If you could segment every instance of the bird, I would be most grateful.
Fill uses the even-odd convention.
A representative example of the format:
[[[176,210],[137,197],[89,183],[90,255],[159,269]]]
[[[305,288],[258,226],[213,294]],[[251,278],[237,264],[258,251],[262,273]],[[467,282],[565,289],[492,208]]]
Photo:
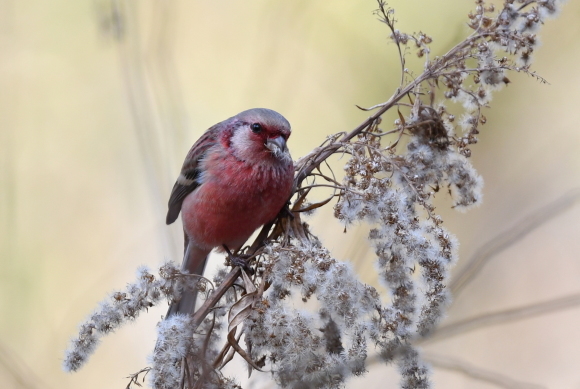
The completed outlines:
[[[193,145],[186,156],[179,176],[174,185],[168,202],[167,225],[174,223],[181,212],[184,232],[184,256],[181,270],[190,274],[202,275],[210,252],[215,248],[237,251],[257,228],[273,220],[289,200],[293,191],[294,165],[287,147],[287,141],[291,134],[291,126],[283,116],[274,110],[263,108],[254,108],[242,112],[209,128]],[[194,314],[197,291],[185,290],[178,301],[171,303],[166,318],[176,313]]]

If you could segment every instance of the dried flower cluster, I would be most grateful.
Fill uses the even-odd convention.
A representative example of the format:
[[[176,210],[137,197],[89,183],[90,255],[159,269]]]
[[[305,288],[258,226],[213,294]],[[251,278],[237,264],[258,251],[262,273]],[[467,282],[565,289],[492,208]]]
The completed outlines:
[[[269,371],[281,388],[342,388],[349,377],[365,374],[368,349],[377,350],[384,362],[398,364],[402,388],[429,388],[429,368],[422,360],[414,341],[433,333],[450,299],[447,290],[449,269],[456,260],[457,241],[442,226],[442,219],[436,214],[433,199],[438,192],[449,193],[454,209],[465,210],[481,202],[483,181],[468,161],[481,126],[487,122],[482,110],[488,107],[493,93],[509,83],[507,71],[522,72],[544,81],[529,69],[538,40],[535,34],[546,18],[559,12],[560,0],[506,0],[500,9],[479,0],[467,23],[474,32],[444,55],[431,58],[431,37],[424,33],[406,34],[395,29],[394,11],[379,0],[378,18],[386,24],[399,51],[401,63],[401,86],[388,101],[367,109],[375,113],[353,131],[330,136],[326,142],[296,163],[296,191],[290,214],[282,213],[275,223],[265,226],[255,243],[243,252],[253,259],[250,275],[236,266],[228,275],[223,270],[214,281],[215,288],[193,317],[176,315],[159,324],[159,338],[148,369],[151,386],[157,389],[239,387],[232,378],[225,377],[220,370],[237,354],[247,361],[249,370]],[[186,287],[207,290],[208,282],[198,282],[166,263],[157,279],[145,269],[139,270],[137,282],[105,303],[84,323],[65,360],[66,370],[77,370],[95,348],[99,338],[163,298],[175,300]],[[300,214],[327,205],[335,198],[335,217],[347,226],[357,222],[370,225],[369,244],[374,248],[380,278],[390,293],[383,297],[373,287],[363,284],[350,266],[334,258],[312,233]],[[423,73],[413,78],[405,65],[405,54],[412,48],[425,61]],[[342,181],[337,180],[325,161],[334,154],[348,155]],[[312,204],[307,201],[311,192],[330,187],[335,192],[325,201]],[[398,118],[391,129],[383,129],[382,114],[397,108]],[[129,384],[137,382],[138,372]]]
[[[80,325],[79,336],[71,342],[71,347],[67,350],[63,365],[65,371],[75,371],[83,365],[94,351],[102,336],[112,332],[124,323],[135,319],[143,311],[155,305],[163,298],[172,301],[178,298],[186,288],[192,289],[196,288],[202,291],[206,290],[205,282],[201,282],[196,278],[183,273],[172,263],[165,263],[159,270],[159,277],[157,278],[144,266],[137,269],[137,281],[127,286],[126,290],[113,292],[110,297],[99,304],[99,308],[89,316],[87,320]]]

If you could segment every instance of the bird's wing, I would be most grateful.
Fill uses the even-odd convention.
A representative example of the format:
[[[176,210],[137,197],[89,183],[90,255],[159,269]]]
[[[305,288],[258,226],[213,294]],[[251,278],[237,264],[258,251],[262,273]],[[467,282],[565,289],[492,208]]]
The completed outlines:
[[[182,167],[181,173],[173,187],[168,204],[168,212],[166,218],[166,224],[171,224],[176,220],[181,210],[182,203],[185,197],[199,186],[198,177],[200,173],[199,167],[199,163],[209,149],[217,143],[220,128],[216,125],[207,130],[196,142],[189,151]]]

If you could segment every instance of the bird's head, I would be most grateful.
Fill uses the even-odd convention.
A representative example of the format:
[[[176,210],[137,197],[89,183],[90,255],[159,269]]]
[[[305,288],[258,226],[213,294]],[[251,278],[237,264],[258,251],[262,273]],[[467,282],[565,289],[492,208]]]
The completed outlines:
[[[230,146],[237,157],[248,162],[264,163],[273,162],[291,162],[291,158],[286,143],[291,133],[290,124],[284,117],[275,111],[263,108],[254,108],[240,113],[232,118],[233,130],[230,140]]]

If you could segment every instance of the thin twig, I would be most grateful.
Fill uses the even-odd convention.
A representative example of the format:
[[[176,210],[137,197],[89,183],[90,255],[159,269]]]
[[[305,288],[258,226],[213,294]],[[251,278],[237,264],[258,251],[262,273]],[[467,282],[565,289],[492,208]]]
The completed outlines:
[[[580,189],[574,189],[573,191],[542,208],[526,217],[517,223],[510,229],[501,233],[475,251],[464,268],[453,278],[450,284],[450,290],[455,299],[463,289],[468,285],[487,263],[497,255],[522,239],[537,228],[551,220],[575,204],[580,198]]]
[[[378,0],[379,10],[382,15],[380,21],[386,24],[391,31],[392,35],[392,38],[397,46],[401,67],[401,74],[400,87],[402,87],[404,83],[405,67],[405,58],[402,52],[401,48],[401,44],[394,25],[395,21],[392,15],[394,14],[393,10],[389,8],[385,9],[386,2],[382,0]]]
[[[383,103],[377,111],[357,127],[351,131],[347,133],[338,141],[322,148],[322,150],[318,149],[314,150],[306,156],[301,159],[301,166],[297,166],[298,173],[295,178],[295,187],[299,187],[302,181],[318,166],[339,149],[342,145],[361,133],[365,129],[369,127],[375,121],[418,85],[431,77],[431,73],[428,70],[415,80],[393,95],[387,102]]]
[[[423,352],[422,357],[436,368],[440,368],[457,372],[479,381],[487,382],[502,388],[511,389],[541,389],[545,388],[544,386],[520,381],[496,372],[477,367],[465,361],[441,355]]]
[[[241,269],[237,266],[233,268],[220,285],[205,301],[199,309],[194,313],[192,320],[192,329],[195,331],[197,328],[203,321],[207,315],[219,301],[229,288],[234,284],[237,279],[241,274]]]
[[[455,336],[484,327],[517,321],[576,307],[580,305],[580,293],[555,299],[511,309],[479,315],[475,317],[438,327],[428,338],[418,339],[415,343],[422,344],[433,343],[447,338]]]

